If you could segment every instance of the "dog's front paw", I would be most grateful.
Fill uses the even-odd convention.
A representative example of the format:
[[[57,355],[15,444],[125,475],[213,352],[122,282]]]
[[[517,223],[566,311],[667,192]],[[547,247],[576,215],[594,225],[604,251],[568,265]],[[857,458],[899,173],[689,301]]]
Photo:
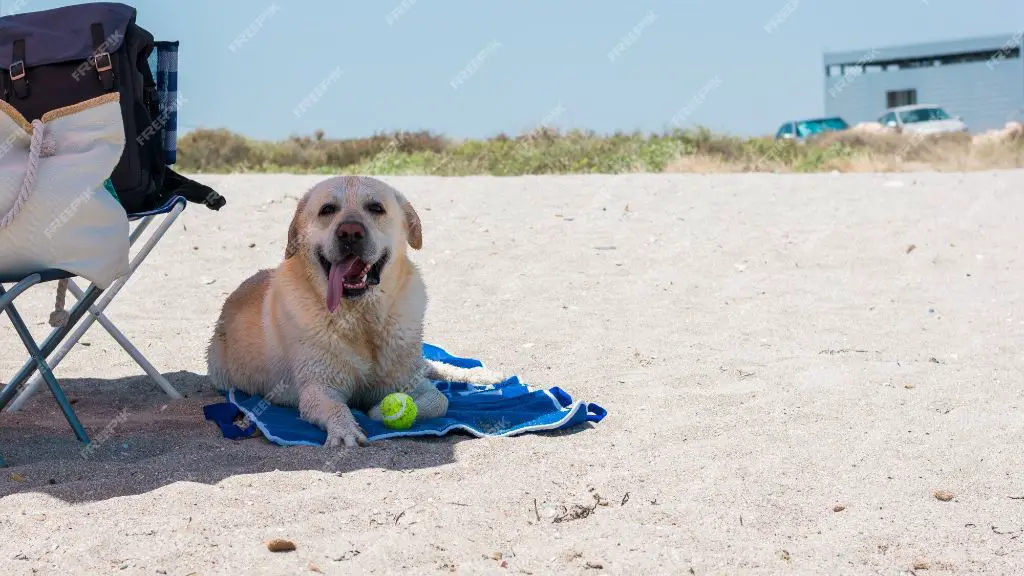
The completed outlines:
[[[367,440],[366,435],[354,420],[348,421],[338,421],[329,423],[326,429],[327,433],[327,438],[324,445],[325,448],[334,448],[343,445],[347,448],[355,447],[358,445],[367,445]]]

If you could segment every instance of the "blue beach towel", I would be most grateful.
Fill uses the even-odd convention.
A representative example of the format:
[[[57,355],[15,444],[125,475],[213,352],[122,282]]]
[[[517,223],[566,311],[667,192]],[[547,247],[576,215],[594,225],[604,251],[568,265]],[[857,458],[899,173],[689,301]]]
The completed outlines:
[[[510,436],[531,432],[565,429],[587,422],[600,422],[607,412],[598,405],[577,400],[558,387],[542,390],[528,387],[513,376],[502,383],[492,386],[481,386],[462,383],[437,382],[438,389],[449,398],[448,412],[444,417],[417,422],[412,428],[399,431],[390,429],[355,409],[353,414],[370,441],[399,437],[442,436],[454,431],[463,431],[478,437],[493,436]],[[298,445],[323,446],[327,432],[301,418],[297,409],[270,404],[260,397],[233,390],[225,391],[226,402],[205,406],[204,411],[205,418],[218,424],[227,439],[249,438],[258,431],[273,443],[284,446]],[[467,368],[483,366],[478,360],[453,356],[439,347],[423,344],[424,358]],[[244,428],[235,423],[240,418]]]

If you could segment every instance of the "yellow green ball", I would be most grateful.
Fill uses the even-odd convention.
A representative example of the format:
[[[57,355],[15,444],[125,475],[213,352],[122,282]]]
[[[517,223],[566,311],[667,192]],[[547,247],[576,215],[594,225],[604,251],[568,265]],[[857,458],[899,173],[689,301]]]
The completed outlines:
[[[413,424],[417,415],[417,407],[413,399],[410,395],[403,393],[397,392],[387,395],[381,402],[380,410],[383,417],[383,423],[389,428],[397,430],[404,430],[410,428]]]

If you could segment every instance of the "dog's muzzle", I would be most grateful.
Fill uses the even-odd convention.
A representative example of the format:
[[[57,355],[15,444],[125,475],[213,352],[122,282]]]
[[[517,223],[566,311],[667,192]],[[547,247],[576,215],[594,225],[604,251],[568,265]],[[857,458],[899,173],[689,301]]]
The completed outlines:
[[[380,257],[372,261],[366,261],[364,257],[349,253],[337,262],[331,262],[320,252],[318,256],[327,278],[327,307],[330,312],[334,312],[340,304],[342,299],[356,299],[362,297],[373,287],[380,283],[382,272],[390,255],[385,251]]]

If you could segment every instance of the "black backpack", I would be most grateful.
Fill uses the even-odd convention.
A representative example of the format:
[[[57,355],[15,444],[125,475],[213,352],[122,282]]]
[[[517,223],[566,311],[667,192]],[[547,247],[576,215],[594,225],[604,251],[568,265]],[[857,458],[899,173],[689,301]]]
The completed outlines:
[[[217,210],[226,202],[212,189],[178,174],[164,164],[163,138],[153,136],[154,128],[162,128],[159,96],[148,59],[155,46],[152,34],[137,25],[135,8],[119,3],[99,2],[0,17],[0,70],[3,98],[29,121],[41,118],[46,112],[119,91],[125,135],[125,149],[110,178],[119,199],[128,213],[137,213],[158,207],[174,194]]]

